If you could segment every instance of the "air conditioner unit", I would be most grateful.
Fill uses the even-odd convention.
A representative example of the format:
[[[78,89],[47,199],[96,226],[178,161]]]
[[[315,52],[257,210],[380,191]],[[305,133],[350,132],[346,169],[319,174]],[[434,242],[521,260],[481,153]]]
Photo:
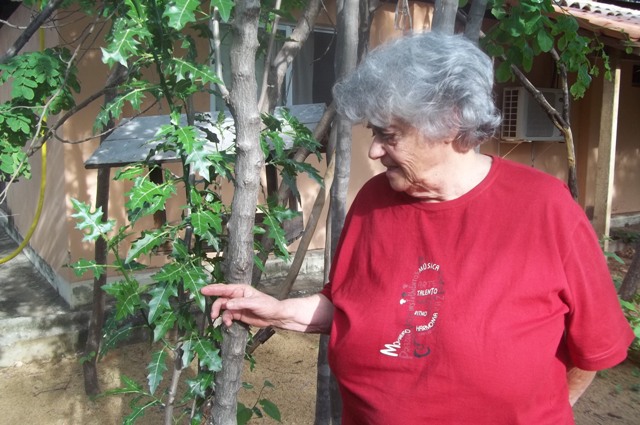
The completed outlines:
[[[564,141],[562,133],[558,130],[543,109],[524,87],[508,87],[503,89],[503,103],[502,108],[503,118],[501,126],[501,139],[507,141]],[[562,91],[558,89],[545,88],[539,90],[551,105],[558,111],[562,111]]]

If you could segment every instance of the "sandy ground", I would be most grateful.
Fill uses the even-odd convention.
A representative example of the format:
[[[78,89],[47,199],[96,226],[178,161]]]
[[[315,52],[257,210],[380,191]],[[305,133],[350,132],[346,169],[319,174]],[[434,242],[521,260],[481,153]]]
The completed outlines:
[[[0,370],[0,425],[26,424],[89,425],[119,424],[130,411],[125,399],[117,395],[91,401],[84,395],[82,369],[77,359],[72,356],[48,362],[18,365]],[[282,412],[282,424],[293,425],[307,425],[313,423],[315,398],[317,336],[280,332],[255,352],[257,365],[252,373],[245,368],[244,380],[253,384],[254,390],[241,390],[239,399],[247,405],[255,404],[264,379],[268,380],[276,387],[264,389],[261,396],[267,398],[276,404]],[[577,425],[640,425],[640,368],[631,362],[626,362],[616,368],[600,372],[594,383],[575,407]],[[103,389],[118,387],[121,373],[144,381],[148,346],[144,344],[135,344],[120,349],[107,357],[100,365],[100,376]],[[145,425],[157,425],[162,423],[162,412],[156,411],[135,423]],[[273,424],[278,423],[269,419],[255,419],[251,424]]]

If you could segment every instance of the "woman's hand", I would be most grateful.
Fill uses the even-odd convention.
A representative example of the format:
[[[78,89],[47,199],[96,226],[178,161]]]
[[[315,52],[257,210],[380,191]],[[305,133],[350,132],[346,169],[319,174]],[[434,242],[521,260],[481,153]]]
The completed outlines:
[[[211,306],[211,317],[213,321],[220,316],[220,312],[223,311],[221,317],[226,326],[230,326],[233,320],[241,321],[252,326],[264,327],[272,325],[277,326],[278,319],[282,312],[281,302],[274,298],[257,290],[249,285],[239,284],[212,284],[201,289],[202,295],[218,297]]]

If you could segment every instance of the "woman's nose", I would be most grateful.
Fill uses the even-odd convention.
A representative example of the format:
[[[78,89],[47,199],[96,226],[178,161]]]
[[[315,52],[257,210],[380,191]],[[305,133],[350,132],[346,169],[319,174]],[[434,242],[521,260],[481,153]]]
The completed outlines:
[[[374,136],[371,142],[371,144],[368,153],[368,157],[373,160],[375,160],[379,159],[385,155],[385,150],[384,152],[383,144],[379,139],[377,136]]]

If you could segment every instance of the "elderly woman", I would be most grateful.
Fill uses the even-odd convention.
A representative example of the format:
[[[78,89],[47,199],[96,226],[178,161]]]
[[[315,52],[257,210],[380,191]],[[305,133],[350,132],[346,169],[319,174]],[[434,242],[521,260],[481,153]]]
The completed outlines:
[[[374,132],[368,157],[385,165],[386,172],[372,178],[360,191],[350,209],[328,283],[322,292],[307,298],[278,301],[246,285],[210,285],[201,292],[220,297],[213,303],[212,318],[221,314],[225,325],[239,319],[247,324],[330,334],[329,361],[340,386],[344,405],[343,424],[574,424],[571,406],[593,379],[595,371],[621,363],[634,336],[622,315],[605,260],[591,225],[562,182],[537,170],[477,152],[476,148],[492,135],[500,120],[492,99],[493,71],[489,58],[465,38],[428,33],[396,40],[373,51],[353,73],[335,85],[334,94],[339,112],[353,122],[365,122]]]

